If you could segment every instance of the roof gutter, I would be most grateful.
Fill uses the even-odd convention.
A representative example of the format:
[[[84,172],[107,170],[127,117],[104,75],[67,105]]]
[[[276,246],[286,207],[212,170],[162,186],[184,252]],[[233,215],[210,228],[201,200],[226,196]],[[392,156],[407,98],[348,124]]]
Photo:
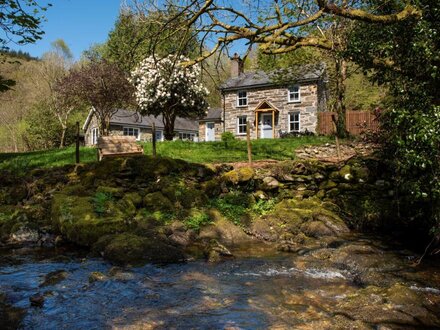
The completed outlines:
[[[254,88],[273,87],[278,87],[283,86],[290,85],[289,83],[285,82],[284,83],[280,82],[281,83],[267,83],[261,84],[245,85],[241,86],[225,87],[220,87],[220,90],[223,94],[223,92],[234,91],[242,90]],[[320,80],[322,78],[320,77],[318,78],[313,78],[297,80],[294,83],[316,82]]]

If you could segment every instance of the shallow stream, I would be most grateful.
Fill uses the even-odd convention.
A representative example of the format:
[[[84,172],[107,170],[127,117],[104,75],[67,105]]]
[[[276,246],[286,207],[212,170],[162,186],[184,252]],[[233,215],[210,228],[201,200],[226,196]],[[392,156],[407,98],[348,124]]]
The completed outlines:
[[[21,328],[26,329],[267,329],[345,329],[351,328],[392,329],[434,328],[440,325],[440,268],[429,265],[412,268],[409,264],[412,258],[411,253],[391,250],[379,251],[385,264],[392,255],[393,268],[375,269],[384,276],[370,280],[378,283],[364,283],[367,277],[356,274],[351,266],[329,263],[329,258],[316,258],[316,252],[293,254],[246,249],[236,253],[237,257],[221,263],[209,264],[203,261],[194,261],[181,264],[120,268],[115,267],[101,259],[89,258],[84,253],[49,249],[20,249],[2,248],[0,254],[0,289],[7,303],[24,310]],[[65,278],[44,284],[48,273],[64,270]],[[37,294],[45,298],[42,306],[31,306],[30,297]],[[90,281],[91,272],[101,272],[101,278],[96,281]],[[350,245],[366,246],[365,241],[361,244],[356,241]],[[341,250],[334,247],[334,255]],[[362,265],[362,261],[357,261],[356,266]]]

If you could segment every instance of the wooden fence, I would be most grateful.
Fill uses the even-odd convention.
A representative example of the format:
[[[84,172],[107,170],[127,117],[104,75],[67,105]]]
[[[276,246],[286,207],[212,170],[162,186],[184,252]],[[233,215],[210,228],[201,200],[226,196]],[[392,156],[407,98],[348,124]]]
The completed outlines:
[[[375,114],[367,111],[346,111],[346,128],[348,132],[352,135],[358,135],[368,130],[374,132],[379,130],[379,124]],[[333,112],[318,112],[318,134],[328,135],[334,133],[334,130],[332,120],[332,115],[336,113]]]

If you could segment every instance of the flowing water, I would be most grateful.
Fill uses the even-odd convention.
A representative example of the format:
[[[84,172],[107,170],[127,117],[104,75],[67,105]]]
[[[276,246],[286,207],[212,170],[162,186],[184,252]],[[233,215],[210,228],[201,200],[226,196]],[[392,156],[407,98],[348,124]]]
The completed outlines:
[[[3,248],[0,253],[0,289],[6,297],[8,303],[25,311],[21,326],[25,329],[105,329],[109,328],[136,329],[293,329],[298,328],[319,329],[334,328],[335,317],[352,325],[358,324],[354,318],[335,311],[350,296],[362,292],[363,288],[354,278],[352,271],[328,266],[328,263],[315,262],[307,265],[299,255],[276,253],[249,253],[242,250],[242,255],[222,263],[212,264],[200,261],[169,265],[147,265],[140,267],[116,268],[101,259],[88,258],[79,252],[57,251],[49,249],[20,249],[16,250]],[[398,282],[404,281],[413,292],[429,296],[432,301],[440,297],[440,285],[437,285],[438,269],[421,270],[421,276],[402,276]],[[48,273],[61,270],[66,272],[66,278],[56,283],[42,286]],[[45,299],[42,307],[30,306],[29,298],[36,294],[43,295]],[[107,276],[104,280],[89,282],[91,272],[99,272]],[[438,305],[434,302],[432,306],[425,306],[427,314],[434,318]],[[402,322],[394,322],[387,325],[398,324],[397,328],[414,328]],[[409,258],[404,254],[400,254],[401,259]],[[419,316],[420,328],[424,328]]]

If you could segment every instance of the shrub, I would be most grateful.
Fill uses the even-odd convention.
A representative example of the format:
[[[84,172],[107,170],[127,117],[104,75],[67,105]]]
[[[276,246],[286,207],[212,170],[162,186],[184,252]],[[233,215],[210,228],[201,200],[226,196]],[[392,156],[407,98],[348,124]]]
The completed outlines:
[[[211,220],[209,216],[205,213],[204,212],[200,213],[199,212],[192,215],[185,220],[185,224],[187,228],[191,229],[196,230],[198,231],[202,226],[207,224],[211,222]]]
[[[98,192],[94,195],[93,199],[94,211],[100,216],[101,216],[106,212],[107,208],[107,203],[113,199],[112,194],[107,192]]]
[[[221,136],[222,143],[223,141],[225,145],[225,148],[227,148],[229,143],[230,144],[233,143],[236,139],[233,133],[231,132],[223,132]]]

